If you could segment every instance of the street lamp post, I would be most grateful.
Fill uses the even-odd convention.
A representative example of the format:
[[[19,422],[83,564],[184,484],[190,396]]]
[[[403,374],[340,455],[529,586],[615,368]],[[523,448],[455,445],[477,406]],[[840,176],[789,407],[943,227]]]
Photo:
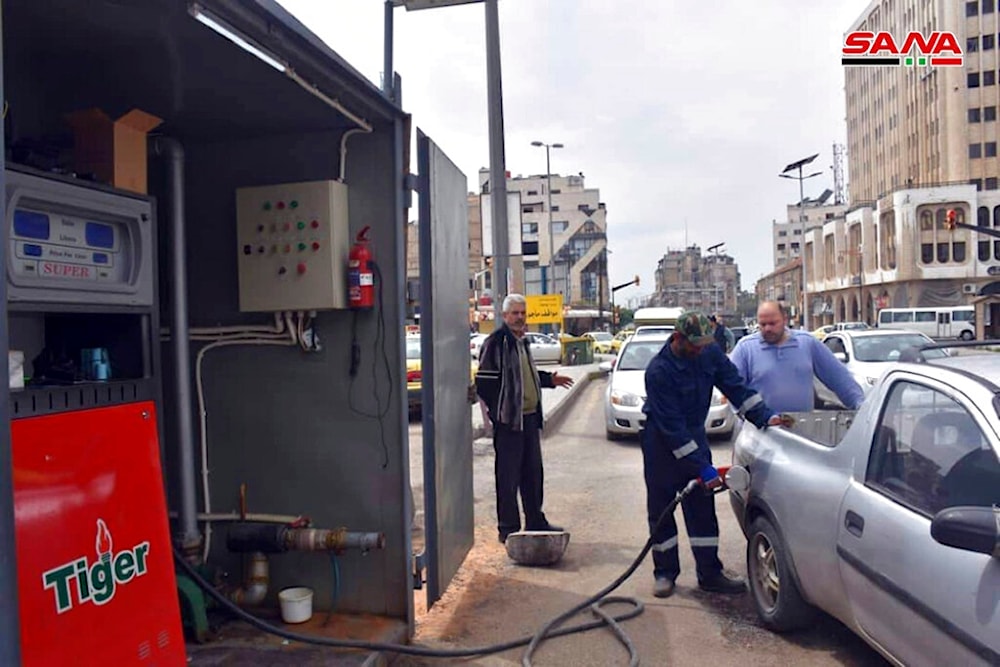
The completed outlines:
[[[799,203],[799,223],[802,228],[802,282],[801,295],[802,299],[801,322],[803,328],[809,331],[809,309],[807,279],[807,245],[806,236],[807,232],[804,220],[804,180],[821,175],[823,172],[816,172],[807,176],[803,176],[803,167],[816,159],[819,154],[815,154],[787,165],[779,177],[795,180],[799,181],[800,198]],[[797,176],[788,173],[798,171]]]
[[[545,146],[546,156],[546,172],[547,206],[548,213],[547,222],[547,230],[549,251],[547,264],[541,267],[542,277],[542,294],[550,294],[548,275],[551,271],[551,276],[553,288],[550,293],[556,292],[555,285],[556,281],[554,255],[553,224],[552,205],[550,148],[564,148],[562,143],[554,143],[550,144],[539,141],[532,141],[531,145],[537,147]]]
[[[383,93],[398,104],[398,91],[393,90],[392,9],[402,5],[409,11],[485,2],[487,81],[490,169],[490,182],[494,268],[494,300],[504,298],[509,288],[509,244],[507,220],[506,171],[505,164],[498,7],[498,0],[385,0],[385,17]]]

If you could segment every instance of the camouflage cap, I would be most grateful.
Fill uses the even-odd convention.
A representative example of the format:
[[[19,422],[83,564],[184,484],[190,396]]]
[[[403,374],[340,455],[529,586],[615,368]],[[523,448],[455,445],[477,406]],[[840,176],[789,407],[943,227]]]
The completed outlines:
[[[704,346],[714,342],[713,332],[708,318],[700,311],[694,310],[685,310],[678,316],[676,326],[676,331],[687,339],[692,344],[698,346]]]

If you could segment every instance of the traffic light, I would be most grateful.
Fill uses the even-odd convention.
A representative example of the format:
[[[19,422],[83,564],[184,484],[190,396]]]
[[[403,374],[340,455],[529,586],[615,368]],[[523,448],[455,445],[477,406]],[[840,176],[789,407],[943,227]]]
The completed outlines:
[[[634,284],[635,286],[639,286],[640,282],[640,279],[638,275],[635,275],[634,278]]]
[[[494,259],[490,256],[486,256],[488,257],[485,257],[485,266],[488,268],[492,268],[493,260]]]
[[[955,209],[948,209],[946,216],[946,221],[945,225],[948,230],[955,230],[957,221],[957,214]]]

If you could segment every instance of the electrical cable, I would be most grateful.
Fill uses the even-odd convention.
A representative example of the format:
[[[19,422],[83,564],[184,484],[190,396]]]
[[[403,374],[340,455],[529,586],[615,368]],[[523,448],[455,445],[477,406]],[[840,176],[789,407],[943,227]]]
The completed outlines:
[[[625,645],[629,652],[631,665],[638,665],[637,651],[619,624],[640,615],[644,610],[644,603],[634,598],[607,595],[634,573],[651,549],[654,535],[668,515],[673,513],[679,503],[699,485],[699,480],[692,480],[674,497],[663,511],[640,553],[625,572],[610,585],[547,624],[536,635],[487,646],[463,649],[434,649],[425,647],[313,636],[287,631],[258,618],[238,607],[203,578],[175,547],[173,551],[176,565],[223,608],[258,629],[292,641],[334,648],[360,649],[436,658],[458,658],[490,655],[522,646],[529,646],[521,662],[526,667],[531,667],[530,656],[545,639],[564,636],[610,625],[617,639]],[[600,619],[568,627],[558,627],[569,617],[588,607]],[[604,611],[603,605],[619,603],[633,605],[632,609],[613,616]]]
[[[357,338],[358,320],[358,310],[353,311],[351,342],[351,354],[349,374],[351,378],[348,389],[348,407],[354,413],[365,418],[375,420],[378,425],[380,443],[383,451],[384,459],[381,468],[386,469],[390,463],[384,428],[384,420],[390,409],[393,392],[393,385],[390,364],[385,347],[386,342],[382,275],[377,264],[373,261],[371,262],[377,281],[377,313],[375,337],[373,343],[372,382],[372,391],[376,408],[375,414],[361,409],[354,404],[354,384],[360,364],[360,345]],[[381,350],[388,387],[388,392],[384,408],[378,388],[378,351]]]

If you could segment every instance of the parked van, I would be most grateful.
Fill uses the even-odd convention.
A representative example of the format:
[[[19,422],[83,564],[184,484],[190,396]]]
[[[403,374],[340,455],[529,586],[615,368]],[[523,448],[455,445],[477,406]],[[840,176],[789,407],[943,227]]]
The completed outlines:
[[[974,306],[953,306],[949,307],[887,308],[879,311],[876,327],[888,329],[903,329],[917,331],[936,339],[959,338],[963,340],[973,340],[975,335]]]

